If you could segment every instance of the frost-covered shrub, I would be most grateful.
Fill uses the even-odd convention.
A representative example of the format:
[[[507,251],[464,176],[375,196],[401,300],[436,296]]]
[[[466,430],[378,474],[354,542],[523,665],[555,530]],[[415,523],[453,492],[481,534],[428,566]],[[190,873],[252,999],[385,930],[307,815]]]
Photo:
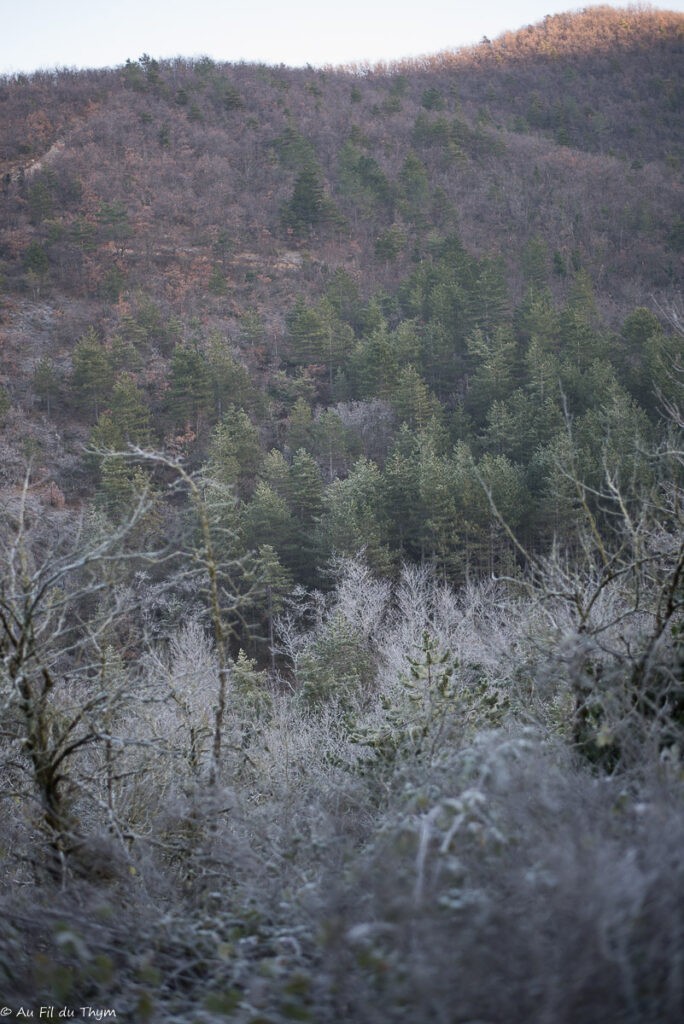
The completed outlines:
[[[329,932],[322,976],[335,991],[341,1019],[368,1022],[415,1020],[561,1022],[618,1020],[676,1022],[684,1009],[684,986],[680,957],[684,935],[683,869],[677,851],[683,837],[680,793],[674,802],[656,777],[641,785],[637,796],[622,782],[598,779],[574,767],[565,754],[534,735],[497,733],[484,734],[446,768],[414,772],[353,867],[333,889],[328,914],[336,926]]]

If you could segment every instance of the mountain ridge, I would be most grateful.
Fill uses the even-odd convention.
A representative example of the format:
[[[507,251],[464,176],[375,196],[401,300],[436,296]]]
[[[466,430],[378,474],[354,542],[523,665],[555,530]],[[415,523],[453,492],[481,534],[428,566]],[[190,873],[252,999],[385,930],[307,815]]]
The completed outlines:
[[[0,80],[0,160],[3,221],[0,254],[4,309],[1,369],[14,401],[32,423],[45,405],[33,395],[32,373],[43,358],[57,370],[59,403],[79,438],[84,426],[71,396],[72,356],[79,339],[93,329],[109,350],[123,334],[134,347],[144,333],[148,374],[130,366],[161,422],[174,346],[192,344],[206,354],[216,332],[280,412],[262,430],[276,443],[299,385],[296,374],[309,371],[303,356],[291,357],[298,304],[316,308],[334,292],[343,311],[340,281],[360,307],[340,315],[363,348],[380,312],[391,331],[410,321],[429,337],[437,299],[413,296],[418,280],[427,293],[457,250],[473,261],[450,301],[464,288],[472,293],[479,273],[499,295],[495,302],[516,323],[534,286],[560,311],[591,283],[594,323],[616,333],[635,308],[666,309],[678,300],[683,256],[678,105],[682,16],[601,8],[555,18],[452,57],[361,71],[218,64],[207,59],[158,62],[147,54],[114,70],[24,74]],[[612,34],[636,47],[630,59],[599,54],[587,75],[566,58],[541,54],[542,71],[521,56],[541,40],[604,39]],[[425,379],[452,412],[458,383],[443,386],[426,350],[421,357]],[[332,401],[332,389],[319,380],[307,396],[313,407]],[[31,336],[32,308],[54,325]],[[468,327],[453,335],[463,348]]]

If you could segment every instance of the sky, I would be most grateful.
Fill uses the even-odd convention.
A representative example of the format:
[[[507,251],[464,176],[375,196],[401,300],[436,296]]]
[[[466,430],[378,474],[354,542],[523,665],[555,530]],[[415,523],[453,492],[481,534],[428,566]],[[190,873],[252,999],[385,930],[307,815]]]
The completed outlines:
[[[219,61],[243,61],[295,66],[390,60],[433,53],[471,44],[541,20],[545,15],[596,5],[563,0],[374,0],[338,0],[333,4],[320,0],[153,0],[5,0],[0,26],[0,75],[61,67],[114,67],[147,53],[156,58],[208,56]],[[684,0],[665,0],[652,6],[684,12]],[[629,6],[627,2],[607,1],[613,7]]]

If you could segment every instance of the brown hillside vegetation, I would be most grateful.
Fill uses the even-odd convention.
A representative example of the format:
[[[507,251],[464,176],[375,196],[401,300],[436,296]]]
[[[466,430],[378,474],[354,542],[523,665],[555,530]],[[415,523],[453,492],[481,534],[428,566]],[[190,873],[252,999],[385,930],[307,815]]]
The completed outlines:
[[[301,166],[313,159],[339,216],[306,244],[313,259],[330,266],[349,265],[370,288],[396,281],[406,268],[406,258],[426,254],[426,224],[439,233],[457,225],[466,243],[480,253],[502,251],[514,289],[520,252],[532,237],[539,237],[566,262],[578,261],[605,279],[606,293],[622,307],[676,279],[680,268],[672,234],[680,206],[677,60],[681,20],[631,13],[622,17],[632,24],[668,26],[667,43],[650,37],[627,59],[594,52],[588,70],[567,59],[507,63],[485,56],[488,46],[421,68],[363,75],[179,62],[159,65],[149,60],[110,72],[40,74],[5,81],[1,87],[4,238],[2,256],[6,281],[21,280],[30,244],[40,245],[50,264],[43,283],[90,295],[113,276],[129,287],[161,287],[176,297],[203,290],[213,266],[218,235],[230,237],[231,260],[254,250],[272,264],[289,245],[280,214]],[[427,174],[425,208],[417,219],[396,198],[400,173],[409,153]],[[394,226],[403,240],[391,266],[373,256],[377,238]],[[617,14],[591,12],[570,19],[580,37],[586,24],[614,24]],[[360,182],[352,161],[366,161],[372,182]],[[264,302],[255,281],[249,303]],[[164,280],[155,285],[155,267],[165,265]]]
[[[518,318],[531,286],[544,291],[559,310],[591,282],[593,309],[612,330],[636,307],[676,302],[682,267],[679,104],[682,17],[664,12],[600,8],[558,17],[468,50],[389,68],[343,71],[218,64],[208,60],[158,62],[146,55],[115,70],[42,72],[5,78],[0,84],[0,164],[2,171],[0,265],[5,303],[1,370],[16,413],[41,410],[78,419],[78,404],[71,401],[71,353],[78,339],[91,327],[109,350],[121,340],[140,351],[118,362],[145,392],[161,432],[172,428],[165,407],[172,352],[191,341],[204,353],[218,335],[267,401],[260,414],[265,443],[282,443],[283,420],[297,396],[312,404],[385,396],[390,384],[363,384],[367,340],[379,308],[390,329],[410,319],[424,335],[409,360],[451,413],[463,400],[473,363],[464,346],[478,315],[460,315],[456,332],[430,294],[418,302],[418,292],[436,285],[455,237],[474,262],[455,288],[470,291],[469,309],[482,303],[481,287],[496,288],[486,303]],[[349,356],[294,355],[290,317],[298,302],[313,304],[333,296]],[[39,364],[54,371],[53,398],[34,399],[31,382]],[[447,375],[431,334],[435,325],[453,335]],[[305,370],[315,382],[300,396],[290,379]],[[516,320],[518,359],[529,341]]]
[[[484,102],[494,120],[518,131],[537,131],[566,145],[634,157],[637,150],[641,159],[681,156],[682,60],[684,53],[684,24],[680,14],[643,7],[622,10],[598,6],[575,13],[547,16],[542,22],[471,47],[398,64],[398,72],[425,70],[438,74],[452,73],[468,100]]]
[[[666,12],[588,8],[462,51],[385,67],[313,70],[147,56],[115,69],[11,76],[0,81],[0,991],[5,1019],[44,1014],[174,1024],[314,1024],[679,1024],[684,1018],[684,589],[681,43],[684,17]]]
[[[503,60],[543,60],[596,55],[607,51],[617,60],[623,52],[650,51],[655,55],[659,51],[677,50],[682,44],[682,19],[680,14],[663,10],[657,10],[647,4],[636,4],[621,10],[613,7],[597,5],[572,13],[549,15],[541,22],[513,32],[506,32],[492,41],[487,41],[485,47],[465,49],[453,55],[453,60],[478,63],[490,60],[499,63]],[[440,54],[434,59],[439,62]]]

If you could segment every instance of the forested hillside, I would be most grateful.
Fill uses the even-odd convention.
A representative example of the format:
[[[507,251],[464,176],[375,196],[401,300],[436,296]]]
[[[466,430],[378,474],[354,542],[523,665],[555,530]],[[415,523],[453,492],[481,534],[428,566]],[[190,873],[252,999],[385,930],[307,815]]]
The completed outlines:
[[[300,69],[141,57],[113,70],[39,72],[0,79],[0,801],[5,933],[0,942],[0,998],[10,1007],[55,1003],[116,1008],[120,1020],[268,1022],[676,1022],[684,1016],[681,744],[684,719],[683,377],[681,123],[684,16],[656,10],[597,8],[552,18],[471,48],[380,67]]]

